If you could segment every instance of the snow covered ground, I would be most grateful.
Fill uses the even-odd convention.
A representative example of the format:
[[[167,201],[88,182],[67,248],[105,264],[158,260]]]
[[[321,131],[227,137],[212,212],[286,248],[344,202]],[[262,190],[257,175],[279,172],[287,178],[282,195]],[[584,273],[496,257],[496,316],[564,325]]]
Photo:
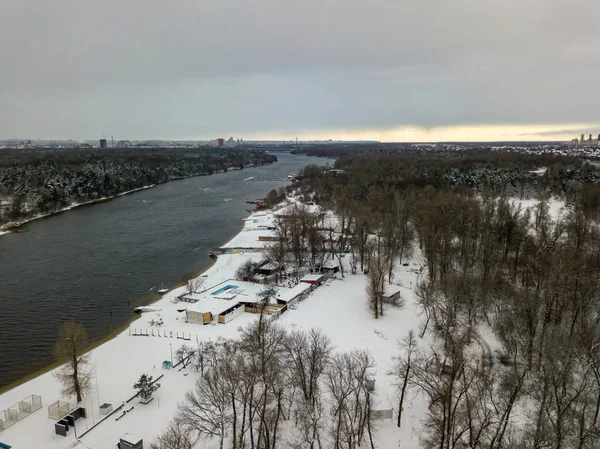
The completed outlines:
[[[355,349],[367,349],[376,362],[375,409],[394,409],[394,417],[397,411],[397,401],[391,379],[386,373],[392,366],[392,357],[399,354],[397,342],[405,337],[411,329],[417,334],[421,319],[417,313],[413,289],[417,283],[416,262],[412,261],[408,267],[401,266],[396,270],[394,283],[399,285],[404,306],[400,308],[386,308],[384,318],[374,319],[368,309],[366,297],[366,276],[361,274],[347,274],[343,280],[335,280],[329,285],[324,285],[315,290],[309,298],[300,304],[297,309],[282,315],[279,321],[284,327],[309,329],[313,327],[321,328],[332,340],[337,350],[344,351]],[[421,427],[421,419],[427,411],[427,406],[421,398],[410,393],[404,404],[403,425],[401,429],[397,429],[395,421],[379,421],[377,434],[375,439],[376,447],[383,449],[418,448],[418,434]]]
[[[256,319],[256,315],[245,313],[227,324],[203,325],[186,323],[184,309],[189,304],[172,301],[187,290],[182,287],[168,293],[152,306],[157,311],[144,313],[126,330],[113,339],[93,350],[90,357],[94,372],[85,401],[88,418],[76,421],[76,432],[80,435],[100,420],[99,404],[110,403],[115,409],[134,395],[133,385],[141,374],[149,374],[156,378],[164,374],[154,400],[147,405],[140,404],[137,398],[126,404],[123,409],[133,409],[117,421],[120,411],[107,419],[77,441],[72,429],[66,438],[54,434],[54,421],[48,418],[47,406],[57,400],[74,400],[61,396],[56,378],[49,372],[0,395],[0,411],[31,394],[41,395],[44,407],[1,433],[0,441],[17,449],[41,448],[56,449],[70,448],[113,449],[121,436],[127,433],[143,436],[145,446],[152,442],[173,416],[186,391],[192,388],[197,375],[192,367],[183,370],[162,368],[162,362],[170,359],[181,345],[196,346],[201,342],[237,337],[242,327]],[[326,332],[340,352],[365,347],[376,361],[376,409],[396,409],[395,390],[386,372],[391,368],[392,357],[398,353],[397,344],[413,328],[416,332],[420,322],[413,291],[417,282],[418,262],[411,260],[409,266],[398,266],[393,282],[400,287],[404,306],[400,308],[388,308],[383,318],[375,320],[368,311],[365,292],[366,276],[346,274],[345,278],[317,288],[309,297],[281,316],[278,320],[286,329],[318,327]],[[418,448],[418,433],[427,408],[424,401],[409,394],[405,406],[402,429],[397,428],[394,421],[379,421],[375,444],[381,449]],[[220,255],[215,264],[202,275],[205,286],[211,286],[232,278],[237,268],[247,260],[259,261],[263,256],[259,251]],[[269,218],[260,215],[245,221],[245,232],[256,229],[257,221],[266,222]],[[160,315],[162,326],[152,325]],[[197,447],[209,448],[205,441]],[[141,333],[155,336],[133,336]],[[267,235],[272,231],[262,230]]]
[[[554,220],[564,217],[567,212],[567,209],[564,201],[556,199],[555,197],[551,197],[547,202],[548,206],[548,212],[551,218]],[[533,214],[539,202],[537,199],[526,199],[510,198],[511,202],[516,205],[520,205],[522,210],[530,209]]]

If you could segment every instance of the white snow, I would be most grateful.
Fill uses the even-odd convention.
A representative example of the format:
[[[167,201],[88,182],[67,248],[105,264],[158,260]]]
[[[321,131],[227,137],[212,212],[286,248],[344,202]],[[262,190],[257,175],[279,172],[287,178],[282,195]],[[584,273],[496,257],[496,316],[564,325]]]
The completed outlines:
[[[125,405],[125,409],[135,407],[118,421],[119,411],[81,438],[81,447],[96,449],[113,449],[121,436],[130,433],[143,437],[145,445],[151,443],[175,414],[178,403],[193,386],[197,375],[190,366],[183,370],[162,368],[162,362],[170,359],[181,345],[196,346],[203,341],[237,337],[241,328],[258,316],[245,312],[229,324],[203,325],[186,323],[184,310],[195,305],[176,301],[177,297],[187,292],[184,286],[171,291],[150,307],[156,311],[143,313],[126,331],[90,352],[94,373],[84,405],[89,414],[75,423],[79,435],[100,420],[99,404],[111,403],[115,409],[134,394],[133,385],[142,373],[151,374],[155,379],[164,374],[154,398],[147,406],[134,399]],[[348,274],[343,278],[317,288],[293,310],[286,311],[278,320],[287,329],[316,327],[325,330],[339,352],[366,347],[376,362],[376,409],[393,409],[397,412],[395,390],[387,373],[392,364],[392,357],[398,353],[397,344],[412,328],[416,331],[420,321],[412,290],[418,277],[412,260],[409,267],[399,266],[394,274],[395,284],[391,287],[400,288],[403,308],[388,308],[382,318],[375,320],[368,311],[365,292],[366,276]],[[48,418],[47,406],[57,400],[72,400],[61,395],[57,381],[50,371],[0,395],[0,411],[31,394],[40,394],[45,407],[0,433],[0,441],[17,448],[60,448],[75,447],[76,443],[73,430],[65,437],[54,435],[54,422]],[[379,421],[375,441],[379,449],[417,448],[421,418],[428,410],[422,398],[411,393],[405,401],[402,429],[398,429],[392,420]],[[253,298],[264,286],[232,280],[237,268],[247,260],[258,261],[264,257],[260,251],[221,255],[202,276],[206,285],[212,286],[205,293],[214,291],[219,284],[238,286],[236,296],[247,295],[244,299]],[[313,286],[300,284],[290,289],[278,287],[280,298],[284,300]],[[272,219],[272,213],[250,216],[241,234],[246,233],[248,227],[256,226],[256,220],[264,222]],[[233,304],[234,300],[205,299],[214,302]],[[199,447],[207,448],[214,447],[202,441]],[[316,280],[321,275],[308,275]],[[151,323],[162,322],[160,326]]]
[[[277,299],[283,301],[287,303],[300,295],[312,287],[310,284],[301,282],[294,287],[278,295]]]
[[[547,203],[549,208],[548,212],[550,216],[553,220],[557,220],[564,217],[567,211],[567,209],[564,201],[551,197]],[[520,205],[522,210],[530,209],[533,213],[539,202],[537,199],[527,199],[509,198],[509,201],[516,205]]]

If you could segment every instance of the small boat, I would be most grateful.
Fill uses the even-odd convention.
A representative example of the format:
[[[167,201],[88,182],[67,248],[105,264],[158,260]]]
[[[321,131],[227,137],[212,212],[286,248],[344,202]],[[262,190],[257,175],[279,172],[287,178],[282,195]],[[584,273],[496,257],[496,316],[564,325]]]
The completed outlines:
[[[254,177],[249,177],[245,179],[244,180],[244,181],[248,181],[253,180],[256,178]]]
[[[134,308],[134,310],[135,313],[151,312],[157,312],[161,310],[159,309],[148,306],[141,306]]]
[[[163,284],[165,283],[161,283],[161,287],[159,288],[157,288],[157,286],[152,287],[150,290],[151,292],[155,292],[161,294],[163,294],[169,291],[169,289]]]
[[[218,255],[215,251],[209,251],[208,253],[209,257],[217,259]]]
[[[297,174],[295,173],[290,173],[292,174],[288,175],[288,179],[291,180],[296,178]]]

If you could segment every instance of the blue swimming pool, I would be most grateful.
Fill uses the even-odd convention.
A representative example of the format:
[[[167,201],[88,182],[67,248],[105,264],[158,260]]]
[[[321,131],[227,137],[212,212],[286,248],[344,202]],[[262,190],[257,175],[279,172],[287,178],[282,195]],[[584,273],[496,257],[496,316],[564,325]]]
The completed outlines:
[[[269,289],[265,290],[258,294],[261,296],[273,296],[277,294],[278,292],[278,290],[274,289]]]
[[[210,294],[215,295],[216,295],[224,292],[231,289],[236,289],[239,287],[235,285],[226,285],[218,290]]]

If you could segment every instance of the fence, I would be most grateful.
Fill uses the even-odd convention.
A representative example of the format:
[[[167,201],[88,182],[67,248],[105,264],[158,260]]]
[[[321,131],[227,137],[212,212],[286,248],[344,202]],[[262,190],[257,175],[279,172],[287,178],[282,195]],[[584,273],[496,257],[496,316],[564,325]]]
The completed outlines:
[[[31,395],[18,402],[7,409],[0,411],[0,431],[4,430],[43,407],[41,396],[37,395]]]
[[[73,406],[67,402],[62,401],[58,400],[48,406],[48,414],[49,418],[54,420],[58,420],[69,414]]]
[[[132,336],[161,337],[159,338],[174,338],[189,341],[191,340],[191,333],[186,334],[185,332],[178,332],[168,331],[165,329],[156,329],[140,328],[129,328],[129,335]]]

